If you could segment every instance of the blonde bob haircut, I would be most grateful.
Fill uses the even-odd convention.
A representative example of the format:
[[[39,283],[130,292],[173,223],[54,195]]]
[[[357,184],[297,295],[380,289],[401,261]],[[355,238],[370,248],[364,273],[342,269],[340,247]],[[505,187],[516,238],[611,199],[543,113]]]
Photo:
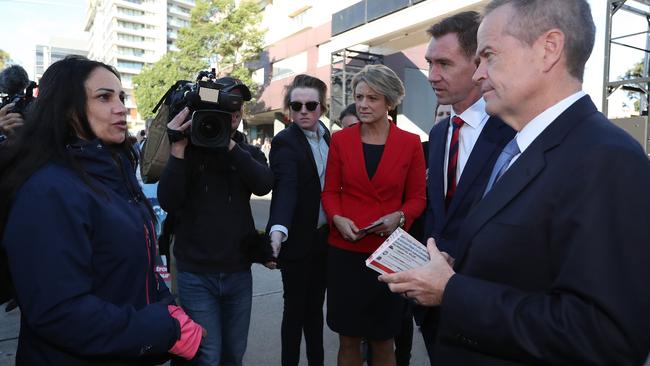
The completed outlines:
[[[367,65],[354,76],[352,80],[352,90],[355,91],[357,86],[360,82],[364,82],[375,92],[384,96],[387,104],[391,110],[397,107],[401,102],[405,94],[405,89],[402,82],[393,70],[384,65],[379,64],[377,65]]]

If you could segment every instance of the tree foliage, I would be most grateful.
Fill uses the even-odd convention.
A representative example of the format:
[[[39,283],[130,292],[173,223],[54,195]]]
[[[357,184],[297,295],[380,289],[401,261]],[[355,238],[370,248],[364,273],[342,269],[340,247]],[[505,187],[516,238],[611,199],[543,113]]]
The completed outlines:
[[[10,57],[9,53],[1,49],[0,50],[0,70],[1,70],[5,68],[8,61],[9,61]]]
[[[248,67],[258,59],[263,49],[264,30],[258,28],[262,15],[261,9],[256,0],[242,0],[237,7],[234,0],[197,0],[194,8],[191,13],[189,26],[180,30],[176,45],[180,51],[169,52],[157,62],[144,68],[141,73],[134,78],[135,93],[139,112],[144,119],[153,116],[152,110],[163,94],[178,79],[194,80],[198,72],[206,69],[210,66],[215,67],[219,76],[230,75],[241,79],[251,90],[254,96],[258,86],[252,80],[252,70]]]
[[[635,63],[631,68],[626,71],[623,77],[621,77],[622,80],[626,80],[640,78],[644,77],[643,66],[643,61],[638,61],[640,62]],[[629,99],[633,100],[633,105],[635,111],[639,112],[641,108],[640,103],[641,105],[641,95],[637,92],[628,92],[627,95]]]

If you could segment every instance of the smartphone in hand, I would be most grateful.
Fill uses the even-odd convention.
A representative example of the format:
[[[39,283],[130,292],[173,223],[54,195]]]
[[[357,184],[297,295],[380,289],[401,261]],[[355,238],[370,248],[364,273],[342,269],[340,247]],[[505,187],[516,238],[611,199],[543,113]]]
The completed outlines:
[[[381,221],[377,221],[359,230],[357,234],[359,236],[366,235],[370,232],[369,231],[382,225],[384,223]]]

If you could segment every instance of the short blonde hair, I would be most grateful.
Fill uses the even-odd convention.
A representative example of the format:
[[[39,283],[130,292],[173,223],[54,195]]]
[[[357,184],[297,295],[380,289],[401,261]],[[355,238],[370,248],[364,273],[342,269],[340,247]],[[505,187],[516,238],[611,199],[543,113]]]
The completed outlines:
[[[357,86],[360,82],[364,82],[374,91],[384,96],[388,105],[393,109],[400,104],[405,94],[405,89],[402,82],[393,70],[384,65],[379,64],[377,65],[367,65],[354,76],[352,80],[352,90],[355,91]]]

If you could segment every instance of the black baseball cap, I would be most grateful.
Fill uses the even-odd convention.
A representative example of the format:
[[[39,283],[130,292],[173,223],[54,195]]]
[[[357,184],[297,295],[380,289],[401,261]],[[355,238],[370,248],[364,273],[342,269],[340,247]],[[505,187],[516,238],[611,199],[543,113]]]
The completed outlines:
[[[228,76],[226,76],[216,80],[215,83],[221,86],[224,92],[229,92],[233,90],[239,90],[241,94],[244,101],[250,101],[252,97],[251,93],[248,87],[239,79]]]

